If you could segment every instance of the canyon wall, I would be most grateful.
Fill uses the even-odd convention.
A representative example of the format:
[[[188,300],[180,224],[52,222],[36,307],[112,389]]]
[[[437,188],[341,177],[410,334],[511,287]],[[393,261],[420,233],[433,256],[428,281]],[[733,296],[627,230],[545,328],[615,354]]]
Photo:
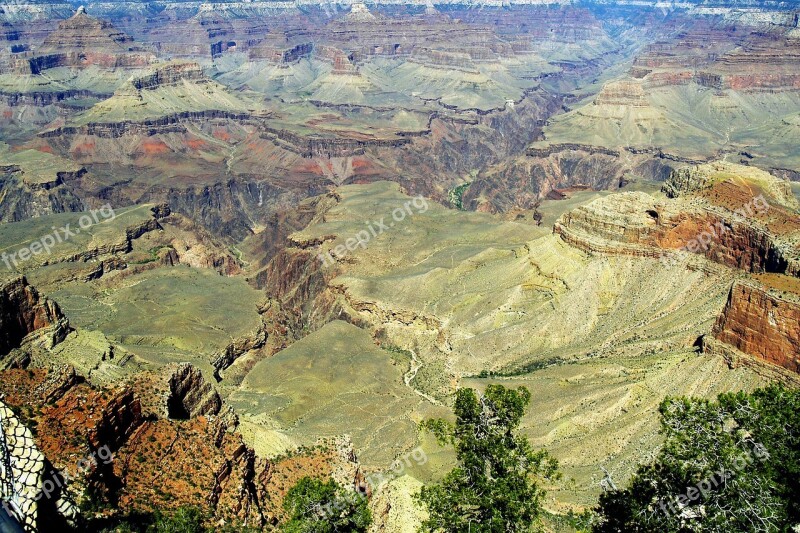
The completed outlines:
[[[800,375],[800,302],[789,296],[781,296],[756,284],[740,281],[732,287],[728,301],[713,329],[713,336],[718,340],[756,358],[778,366]]]
[[[69,323],[56,303],[40,295],[34,287],[30,286],[24,277],[18,277],[0,283],[0,354],[6,354],[12,349],[20,346],[23,341],[34,340],[47,348],[51,347],[64,339],[69,330]]]
[[[0,204],[0,222],[14,222],[28,219],[48,214],[56,213],[80,211],[84,209],[83,202],[70,188],[66,183],[79,179],[86,173],[85,168],[75,172],[68,171],[55,173],[49,180],[28,180],[24,172],[16,165],[0,165],[0,188],[2,192]]]

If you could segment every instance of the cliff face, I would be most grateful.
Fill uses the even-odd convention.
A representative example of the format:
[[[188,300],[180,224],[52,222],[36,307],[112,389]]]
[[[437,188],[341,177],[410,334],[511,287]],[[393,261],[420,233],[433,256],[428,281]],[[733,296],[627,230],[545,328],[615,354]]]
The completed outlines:
[[[565,215],[555,226],[554,231],[572,244],[587,251],[607,252],[646,257],[658,257],[688,246],[694,247],[691,243],[704,235],[709,235],[707,246],[697,245],[693,251],[717,263],[755,273],[762,272],[791,273],[790,261],[776,238],[765,228],[746,222],[732,222],[730,217],[708,212],[671,212],[671,207],[656,204],[650,195],[622,194],[612,200],[587,205]],[[625,216],[624,208],[633,208],[637,216]],[[613,202],[617,209],[608,205]]]
[[[582,186],[597,190],[612,190],[625,183],[627,175],[635,175],[658,181],[667,179],[676,164],[658,150],[642,152],[627,148],[624,152],[587,144],[555,143],[547,146],[527,148],[526,155],[503,162],[479,177],[464,193],[464,205],[472,209],[493,212],[505,212],[514,208],[530,209],[553,190]],[[615,95],[604,95],[603,98],[613,98]]]
[[[191,62],[175,63],[158,67],[148,74],[136,77],[131,80],[131,84],[138,90],[152,90],[164,86],[174,85],[182,81],[199,81],[205,78],[198,63]]]
[[[14,222],[48,214],[83,210],[83,204],[80,198],[75,195],[65,183],[79,179],[87,172],[83,169],[74,172],[68,171],[55,173],[47,180],[31,179],[16,165],[0,165],[0,222]]]
[[[678,250],[701,255],[714,262],[753,273],[768,272],[795,276],[798,270],[795,243],[800,230],[800,223],[793,211],[795,203],[787,184],[763,172],[734,165],[712,165],[674,172],[664,185],[664,190],[671,199],[660,200],[648,194],[637,192],[616,194],[591,202],[563,215],[555,225],[554,231],[572,244],[585,250],[649,257],[666,257]],[[761,189],[768,195],[769,201],[764,195],[753,197],[753,191]],[[736,179],[754,180],[743,187]]]
[[[186,419],[208,414],[218,414],[222,405],[222,400],[211,384],[205,381],[200,370],[190,364],[183,364],[169,370],[173,372],[168,381],[169,394],[166,400],[166,413],[169,418],[178,419]]]
[[[183,123],[190,121],[203,121],[217,119],[227,119],[244,121],[252,117],[247,113],[235,113],[219,110],[205,110],[201,111],[185,111],[147,120],[139,123],[126,121],[102,123],[92,123],[79,127],[67,126],[42,132],[38,135],[43,138],[57,137],[63,135],[88,135],[106,138],[118,138],[128,135],[138,135],[151,136],[161,133],[173,133],[186,131],[186,127]]]
[[[495,212],[501,212],[514,207],[531,209],[552,190],[580,185],[600,189],[606,189],[617,185],[624,171],[618,162],[618,154],[599,151],[586,147],[575,147],[578,149],[545,154],[538,152],[534,158],[519,158],[512,164],[502,167],[486,177],[480,178],[467,189],[463,199],[465,205],[477,210]]]
[[[104,446],[114,450],[119,449],[131,436],[143,421],[141,405],[133,390],[127,387],[111,392],[93,427],[88,433],[89,446],[96,450]]]
[[[789,27],[772,26],[770,31],[747,31],[750,24],[752,30],[758,25],[758,21],[743,21],[741,26],[721,24],[714,28],[699,23],[684,33],[681,39],[671,43],[658,43],[648,46],[642,54],[635,59],[631,73],[634,77],[645,80],[645,84],[651,88],[669,85],[684,85],[692,81],[702,86],[722,91],[730,89],[741,92],[762,92],[766,93],[798,90],[800,78],[796,71],[800,58],[800,41],[784,33]]]
[[[64,316],[56,303],[40,295],[34,287],[30,286],[24,277],[20,277],[0,283],[0,355],[5,354],[25,341],[32,341],[40,343],[48,349],[64,339],[69,330],[69,322]]]
[[[32,74],[38,74],[43,70],[59,66],[82,67],[90,65],[97,65],[110,68],[117,67],[143,67],[154,61],[153,54],[135,48],[131,37],[116,29],[110,22],[102,21],[90,16],[81,8],[70,18],[59,23],[58,28],[47,36],[36,57],[29,61]]]
[[[155,373],[142,372],[128,386],[115,388],[91,387],[72,368],[0,371],[0,390],[6,403],[0,403],[0,428],[5,432],[6,442],[0,441],[0,454],[9,454],[20,468],[14,471],[14,497],[23,511],[19,519],[31,524],[30,532],[37,526],[36,519],[46,516],[50,526],[78,518],[79,509],[70,503],[92,496],[94,504],[111,505],[122,512],[152,513],[154,509],[172,510],[183,505],[197,506],[212,516],[215,525],[223,523],[236,527],[242,523],[255,528],[277,523],[282,496],[301,476],[340,476],[343,483],[355,484],[362,480],[351,450],[345,458],[330,447],[275,463],[260,458],[246,445],[237,429],[237,419],[196,367],[174,363]],[[64,489],[51,498],[41,498],[41,485],[46,476],[59,476]],[[175,420],[169,411],[177,405],[188,416]],[[35,436],[24,427],[33,424],[38,428]],[[25,414],[18,418],[9,407]]]
[[[752,356],[796,373],[800,374],[800,305],[797,301],[772,294],[759,285],[745,282],[738,282],[733,285],[728,301],[713,330],[713,334],[716,339]]]

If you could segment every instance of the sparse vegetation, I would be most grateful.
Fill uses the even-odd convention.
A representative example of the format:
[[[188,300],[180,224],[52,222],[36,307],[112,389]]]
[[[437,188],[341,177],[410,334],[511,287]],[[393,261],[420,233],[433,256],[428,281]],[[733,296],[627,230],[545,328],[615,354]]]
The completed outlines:
[[[172,246],[158,246],[150,248],[146,253],[146,256],[140,259],[133,259],[128,261],[129,264],[142,265],[155,262],[159,260],[158,253],[163,249],[173,249]]]
[[[195,507],[183,507],[178,509],[175,513],[168,515],[156,512],[155,523],[147,529],[147,533],[202,533],[210,530],[204,527],[204,516],[201,510]]]
[[[91,520],[86,524],[84,531],[103,533],[203,533],[209,533],[217,530],[204,526],[208,518],[202,510],[196,507],[185,506],[169,512],[158,510],[152,513],[134,513],[123,516],[110,518],[105,517]]]
[[[548,359],[533,361],[525,364],[520,367],[513,368],[508,370],[493,371],[485,370],[481,371],[476,377],[484,379],[486,378],[499,377],[512,377],[526,375],[536,371],[563,363],[563,360],[557,357],[553,357]]]
[[[587,533],[591,531],[592,525],[597,520],[597,514],[588,509],[579,513],[572,510],[567,511],[565,514],[557,514],[545,512],[544,514],[546,522],[553,525],[557,531],[566,531],[580,533]]]
[[[413,359],[412,353],[408,350],[392,345],[383,345],[382,348],[390,353],[390,357],[395,364],[405,368],[410,364]]]
[[[468,182],[457,186],[449,191],[449,201],[452,206],[459,210],[464,210],[463,201],[463,196],[464,194],[471,184],[471,182]]]

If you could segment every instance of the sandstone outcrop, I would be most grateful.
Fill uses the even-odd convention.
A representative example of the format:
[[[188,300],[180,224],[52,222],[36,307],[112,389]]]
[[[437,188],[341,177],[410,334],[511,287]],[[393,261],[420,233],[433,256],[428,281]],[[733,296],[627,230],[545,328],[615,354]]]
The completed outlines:
[[[534,144],[526,150],[526,155],[496,166],[479,176],[467,190],[464,196],[464,205],[472,209],[491,212],[507,212],[515,208],[530,209],[547,196],[552,190],[585,187],[598,190],[613,190],[625,184],[627,176],[636,175],[655,180],[663,180],[672,172],[674,163],[670,161],[659,152],[631,155],[619,150],[586,144],[566,143],[551,143],[544,141]]]
[[[81,67],[96,65],[108,68],[139,68],[147,66],[155,60],[154,55],[136,47],[131,37],[118,30],[109,22],[90,17],[82,7],[70,18],[59,23],[58,28],[47,37],[42,45],[36,52],[37,56],[29,61],[31,73],[38,74],[47,69],[59,66]]]
[[[302,43],[291,46],[281,40],[277,42],[266,40],[258,45],[251,48],[248,53],[250,58],[254,60],[263,59],[276,64],[289,64],[311,56],[314,46],[312,42]]]
[[[164,411],[167,417],[175,419],[181,419],[194,418],[201,415],[215,415],[219,413],[222,406],[222,400],[217,392],[210,383],[206,382],[199,369],[190,364],[181,364],[167,366],[163,372],[171,373],[168,382],[168,394]]]
[[[36,36],[31,39],[32,45],[20,45],[10,59],[9,70],[20,75],[39,75],[50,69],[61,67],[82,69],[93,66],[111,70],[116,68],[137,69],[145,67],[156,60],[155,55],[143,47],[136,45],[131,37],[118,30],[109,21],[102,21],[88,15],[84,9],[79,9],[73,16],[60,22],[57,28],[49,32],[43,40],[38,40]]]
[[[649,105],[646,99],[644,90],[641,83],[636,81],[618,81],[607,83],[596,97],[595,102],[598,105],[645,107]]]
[[[156,246],[163,246],[168,255],[170,264],[182,264],[197,268],[207,268],[215,270],[223,275],[228,276],[238,275],[242,271],[240,261],[217,239],[207,230],[187,217],[170,212],[169,216],[160,219],[162,226],[169,227],[169,231],[155,239],[151,240],[149,244]]]

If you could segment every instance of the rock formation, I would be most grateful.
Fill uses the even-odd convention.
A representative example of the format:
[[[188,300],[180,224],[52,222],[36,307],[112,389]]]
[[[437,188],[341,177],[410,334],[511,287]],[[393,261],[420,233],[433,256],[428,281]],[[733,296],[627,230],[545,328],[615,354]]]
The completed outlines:
[[[108,68],[142,68],[153,62],[155,58],[153,54],[135,46],[132,38],[117,29],[109,22],[90,17],[82,7],[70,18],[58,24],[58,28],[49,35],[31,57],[23,57],[17,63],[24,63],[29,73],[35,75],[56,67],[77,67],[82,68],[92,65]]]
[[[115,139],[128,136],[152,137],[158,134],[181,133],[188,131],[185,123],[197,122],[208,125],[220,120],[248,121],[263,113],[260,106],[229,92],[222,86],[206,77],[197,63],[180,61],[159,65],[131,78],[110,98],[75,116],[65,124],[39,133],[40,137],[47,139],[58,139],[73,136],[86,136]]]
[[[49,525],[57,524],[55,518],[74,520],[80,512],[70,502],[91,497],[98,503],[115,501],[114,507],[124,512],[152,512],[153,508],[167,509],[193,504],[214,515],[214,523],[262,527],[277,520],[281,498],[290,485],[275,489],[281,478],[298,480],[300,475],[333,475],[351,487],[361,479],[352,451],[345,453],[334,443],[323,444],[320,451],[301,452],[291,461],[271,463],[257,456],[235,429],[235,420],[197,370],[190,365],[173,365],[162,372],[140,375],[127,387],[93,389],[70,369],[22,371],[2,371],[0,389],[7,403],[0,403],[0,456],[11,460],[13,476],[1,478],[0,491],[11,486],[18,517],[35,527],[36,516],[45,516]],[[165,417],[166,404],[158,405],[157,397],[192,411],[192,419],[176,420]],[[62,485],[55,497],[38,499],[44,476],[57,476]],[[38,427],[35,435],[24,427],[27,420]],[[22,421],[8,406],[26,413]],[[43,514],[43,506],[52,505],[53,509]]]
[[[66,490],[73,499],[91,496],[123,514],[198,505],[218,527],[276,526],[286,490],[304,474],[333,477],[349,487],[365,488],[355,451],[372,470],[419,443],[415,421],[440,414],[456,386],[481,386],[492,374],[538,390],[525,431],[560,457],[578,489],[554,493],[559,503],[590,505],[596,500],[595,465],[607,464],[627,475],[642,459],[640,443],[658,445],[657,408],[664,396],[750,389],[773,377],[797,374],[795,281],[800,278],[800,220],[790,184],[772,176],[800,177],[796,143],[800,130],[796,18],[767,8],[675,5],[666,13],[652,2],[556,4],[530,2],[458,3],[327,2],[155,2],[97,3],[71,17],[73,6],[42,3],[3,5],[0,23],[0,138],[0,217],[0,249],[13,250],[107,202],[120,214],[23,266],[28,279],[61,303],[75,330],[68,333],[66,317],[17,277],[0,284],[0,354],[5,354],[0,377],[0,388],[48,462],[72,478]],[[403,530],[418,483],[404,477],[374,496],[375,530]],[[386,220],[420,194],[428,206],[328,265],[319,257],[364,231],[364,220]],[[352,435],[320,450],[291,453],[294,446],[350,431]],[[75,460],[107,448],[115,457],[79,470]]]
[[[14,222],[48,214],[83,210],[83,203],[72,190],[72,185],[86,174],[86,169],[67,160],[37,150],[27,150],[14,154],[0,154],[0,186],[3,192],[0,201],[0,222]]]
[[[613,195],[592,202],[564,215],[555,225],[554,231],[570,243],[590,251],[614,252],[651,257],[665,257],[674,250],[698,253],[715,262],[754,273],[769,272],[796,275],[798,268],[796,254],[800,223],[795,214],[797,203],[784,182],[762,172],[735,165],[714,164],[677,172],[663,185],[667,195],[680,199],[658,200],[647,193],[625,193]],[[740,185],[738,181],[749,177],[770,196],[753,196],[748,185]]]
[[[768,375],[792,382],[800,380],[791,373],[800,374],[800,342],[797,270],[797,244],[800,233],[800,220],[796,215],[797,203],[785,182],[760,171],[729,164],[714,164],[675,171],[662,187],[669,199],[659,199],[641,192],[615,194],[587,204],[563,215],[553,230],[567,242],[591,253],[619,254],[658,258],[667,266],[681,265],[694,269],[710,269],[709,265],[696,257],[670,258],[675,248],[694,253],[714,262],[755,274],[758,281],[738,281],[734,283],[726,304],[715,323],[712,334],[703,339],[703,348],[706,353],[722,355],[733,365],[748,364]],[[754,190],[763,192],[756,200],[750,196]]]
[[[733,284],[728,301],[714,326],[713,337],[718,341],[736,349],[729,352],[741,352],[762,361],[775,365],[795,374],[794,382],[800,382],[800,301],[796,293],[772,290],[758,283],[740,281]],[[747,359],[734,357],[730,361],[735,364],[747,364]],[[717,347],[718,351],[725,352],[723,348]]]
[[[25,277],[16,277],[0,283],[0,354],[7,354],[11,349],[19,347],[22,343],[32,343],[48,348],[63,340],[69,330],[69,323],[56,303],[39,295],[38,291],[28,283]]]
[[[201,415],[215,415],[219,413],[222,405],[222,400],[212,385],[204,380],[200,370],[189,363],[165,368],[165,372],[171,372],[168,382],[169,389],[164,411],[167,417],[174,419],[183,419],[194,418]]]

